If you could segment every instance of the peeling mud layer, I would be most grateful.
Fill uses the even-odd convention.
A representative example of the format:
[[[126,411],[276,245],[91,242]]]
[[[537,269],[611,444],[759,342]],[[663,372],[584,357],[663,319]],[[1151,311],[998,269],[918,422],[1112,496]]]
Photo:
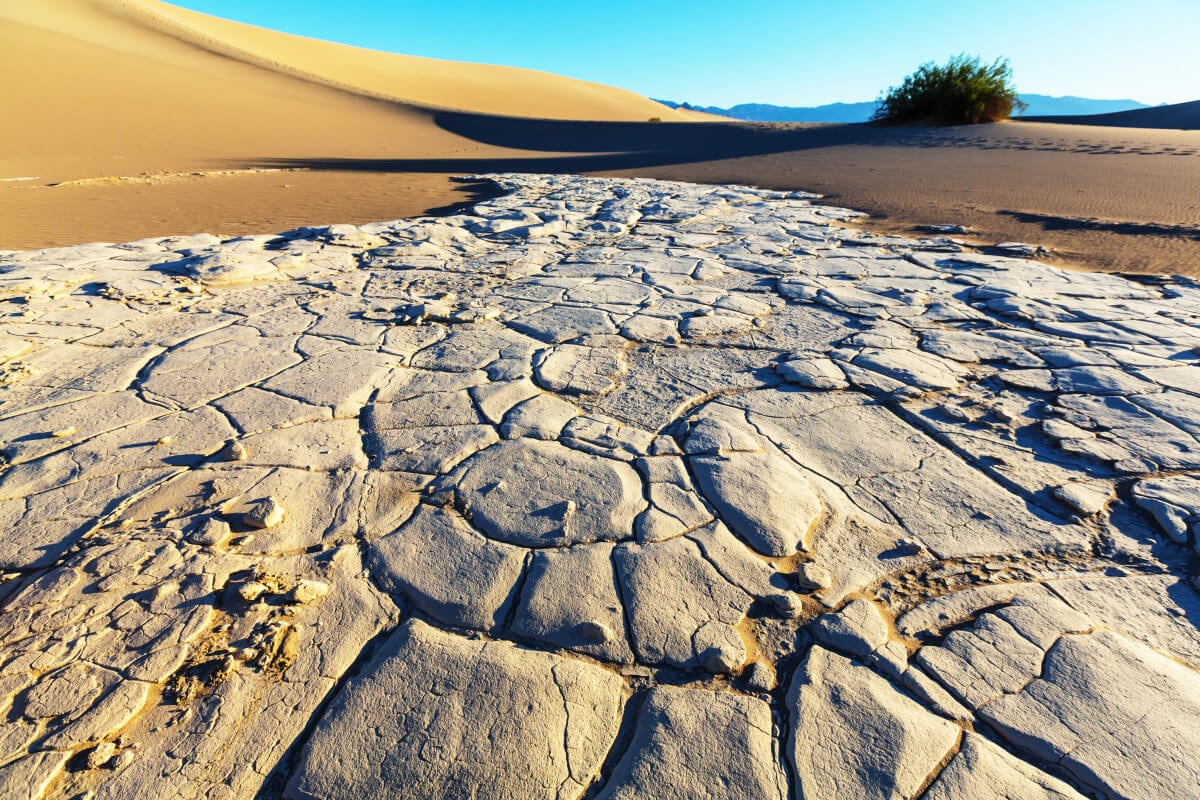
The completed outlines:
[[[1200,523],[1200,285],[1064,272],[1027,259],[978,253],[950,240],[877,237],[843,226],[855,213],[811,204],[809,195],[635,180],[499,175],[507,194],[456,216],[221,240],[206,235],[0,254],[0,523],[0,795],[7,797],[316,798],[1186,798],[1200,787],[1200,602],[1194,584]]]

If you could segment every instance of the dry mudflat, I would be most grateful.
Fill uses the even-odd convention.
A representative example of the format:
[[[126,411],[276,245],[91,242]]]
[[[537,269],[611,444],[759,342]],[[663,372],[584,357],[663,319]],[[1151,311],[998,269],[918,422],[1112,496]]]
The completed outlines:
[[[1200,533],[1200,285],[1063,271],[1010,253],[981,252],[943,237],[907,239],[858,231],[855,212],[817,205],[805,194],[636,180],[510,174],[493,179],[504,193],[457,215],[229,238],[199,235],[1,253],[0,560],[0,795],[13,797],[446,798],[1157,798],[1193,796],[1200,776],[1200,608],[1195,569]]]
[[[671,111],[629,92],[538,73],[381,54],[250,28],[146,0],[0,0],[6,109],[23,124],[0,127],[0,650],[0,796],[39,798],[709,798],[1189,798],[1200,784],[1200,286],[1194,278],[1070,272],[1061,265],[1197,275],[1200,144],[1182,108],[1093,125],[1029,122],[950,130],[738,125]]]

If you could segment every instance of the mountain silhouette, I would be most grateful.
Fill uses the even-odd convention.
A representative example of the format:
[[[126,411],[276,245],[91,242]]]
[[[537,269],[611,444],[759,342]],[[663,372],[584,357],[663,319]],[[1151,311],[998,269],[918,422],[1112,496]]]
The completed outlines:
[[[817,106],[795,107],[756,103],[737,104],[731,107],[701,106],[664,100],[657,101],[671,108],[684,108],[746,121],[769,122],[846,123],[866,122],[870,119],[877,105],[875,101],[830,104]],[[1054,116],[1099,115],[1148,108],[1145,104],[1130,99],[1106,100],[1070,96],[1056,97],[1032,93],[1019,95],[1027,107],[1020,116]]]

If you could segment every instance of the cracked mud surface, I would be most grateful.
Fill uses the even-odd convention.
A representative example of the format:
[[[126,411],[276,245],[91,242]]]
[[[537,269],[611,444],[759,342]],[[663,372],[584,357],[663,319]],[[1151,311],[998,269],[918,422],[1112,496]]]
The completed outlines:
[[[811,204],[807,195],[670,183],[521,175],[495,177],[510,193],[457,216],[222,240],[208,235],[0,254],[0,521],[0,794],[13,797],[314,798],[372,797],[723,798],[1195,797],[1200,780],[1200,602],[1193,582],[1200,539],[1200,285],[1063,272],[1025,259],[975,253],[949,240],[874,236],[840,226],[855,213]]]

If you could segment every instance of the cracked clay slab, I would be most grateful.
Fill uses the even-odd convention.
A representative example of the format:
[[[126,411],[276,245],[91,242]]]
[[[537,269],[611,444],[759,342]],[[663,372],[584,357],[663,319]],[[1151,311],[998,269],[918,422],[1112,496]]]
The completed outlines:
[[[1200,545],[1200,285],[1183,278],[1145,282],[1057,269],[1007,251],[873,234],[806,193],[562,175],[491,175],[499,195],[445,217],[314,228],[232,239],[199,235],[0,254],[0,797],[309,800],[384,798],[966,798],[1184,798],[1200,786],[1200,612],[1195,555]]]

